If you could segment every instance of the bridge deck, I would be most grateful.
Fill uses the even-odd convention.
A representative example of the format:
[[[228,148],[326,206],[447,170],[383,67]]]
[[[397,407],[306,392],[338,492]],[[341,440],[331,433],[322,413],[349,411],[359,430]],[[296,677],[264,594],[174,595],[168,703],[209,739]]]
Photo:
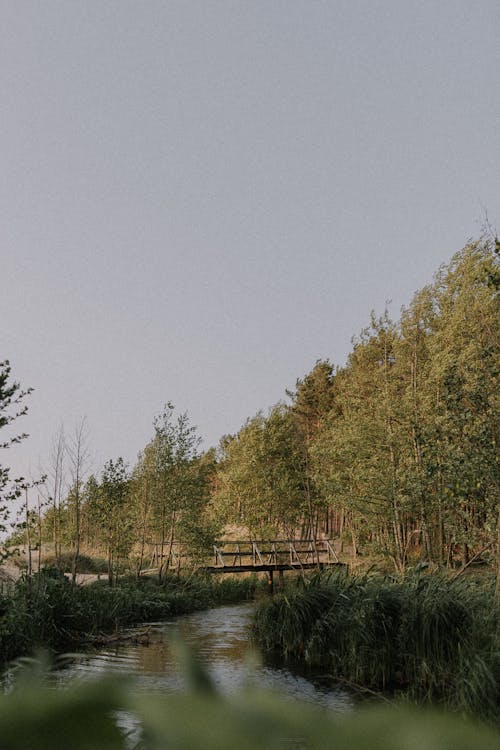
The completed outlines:
[[[246,564],[236,565],[214,566],[202,566],[201,570],[208,573],[212,574],[238,573],[251,572],[296,571],[318,569],[340,566],[345,566],[345,563],[335,562],[323,562],[315,563],[310,562],[301,564],[280,563],[276,564]]]

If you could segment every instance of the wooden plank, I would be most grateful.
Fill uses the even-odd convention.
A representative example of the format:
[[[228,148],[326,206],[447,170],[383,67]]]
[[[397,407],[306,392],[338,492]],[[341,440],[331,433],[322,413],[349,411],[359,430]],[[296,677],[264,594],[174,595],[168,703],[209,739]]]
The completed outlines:
[[[289,563],[244,565],[217,567],[219,566],[205,566],[199,569],[211,574],[226,573],[258,572],[283,571],[295,571],[315,569],[321,569],[340,566],[345,567],[345,563],[334,563],[320,562],[318,567],[317,563],[308,562],[301,565],[290,565]]]

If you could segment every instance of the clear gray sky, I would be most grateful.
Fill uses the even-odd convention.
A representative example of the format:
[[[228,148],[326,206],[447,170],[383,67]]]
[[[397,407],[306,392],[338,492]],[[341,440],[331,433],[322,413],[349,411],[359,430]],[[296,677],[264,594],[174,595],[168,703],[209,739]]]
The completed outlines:
[[[10,358],[16,378],[35,388],[23,426],[31,436],[22,446],[0,456],[2,462],[29,473],[46,461],[51,438],[62,420],[70,431],[83,414],[88,418],[96,469],[108,458],[122,455],[132,462],[152,434],[152,419],[169,399],[189,414],[208,448],[225,433],[237,431],[246,417],[278,401],[321,357],[343,364],[352,338],[390,298],[394,315],[470,237],[478,236],[486,209],[491,223],[500,229],[500,3],[496,0],[363,0],[135,1],[0,0],[1,153],[0,200],[0,358]]]

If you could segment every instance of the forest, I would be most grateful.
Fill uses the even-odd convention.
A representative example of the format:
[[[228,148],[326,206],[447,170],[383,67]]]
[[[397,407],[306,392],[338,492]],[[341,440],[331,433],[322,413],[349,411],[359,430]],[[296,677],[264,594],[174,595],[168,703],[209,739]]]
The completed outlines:
[[[338,539],[341,552],[381,561],[401,573],[411,565],[464,566],[479,558],[496,564],[500,575],[500,508],[498,486],[498,343],[499,241],[487,237],[470,243],[438,270],[430,284],[417,292],[395,321],[386,312],[372,315],[366,328],[355,338],[345,365],[319,359],[282,402],[247,419],[237,434],[222,436],[218,446],[202,452],[200,439],[186,412],[178,414],[169,401],[154,421],[151,439],[130,468],[121,457],[108,460],[100,474],[88,476],[88,439],[85,420],[68,437],[61,432],[54,438],[52,454],[43,484],[25,488],[21,522],[9,541],[51,549],[56,564],[69,552],[74,577],[83,553],[101,553],[111,582],[124,570],[139,573],[150,565],[153,548],[161,552],[160,578],[174,565],[173,544],[182,545],[194,562],[203,556],[214,540],[235,529],[249,538],[298,538],[323,536]]]

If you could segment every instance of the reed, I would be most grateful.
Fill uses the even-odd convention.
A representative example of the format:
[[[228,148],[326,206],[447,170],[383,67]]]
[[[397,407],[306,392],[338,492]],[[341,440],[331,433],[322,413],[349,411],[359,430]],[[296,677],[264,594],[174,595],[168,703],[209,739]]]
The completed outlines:
[[[261,605],[255,614],[254,636],[264,647],[321,667],[337,678],[374,690],[395,691],[417,702],[440,704],[455,710],[463,710],[489,718],[500,719],[500,612],[494,598],[493,582],[481,584],[462,578],[452,581],[438,574],[424,575],[412,574],[399,579],[370,575],[356,577],[343,572],[317,576]]]
[[[99,581],[85,586],[71,586],[62,573],[53,568],[32,576],[20,579],[9,595],[0,595],[0,664],[30,653],[39,648],[48,648],[56,651],[84,644],[88,637],[101,633],[108,633],[133,624],[155,621],[221,604],[245,600],[252,597],[256,587],[256,581],[248,579],[242,581],[222,582],[192,577],[188,579],[170,575],[160,585],[156,579],[123,579],[115,587]]]

